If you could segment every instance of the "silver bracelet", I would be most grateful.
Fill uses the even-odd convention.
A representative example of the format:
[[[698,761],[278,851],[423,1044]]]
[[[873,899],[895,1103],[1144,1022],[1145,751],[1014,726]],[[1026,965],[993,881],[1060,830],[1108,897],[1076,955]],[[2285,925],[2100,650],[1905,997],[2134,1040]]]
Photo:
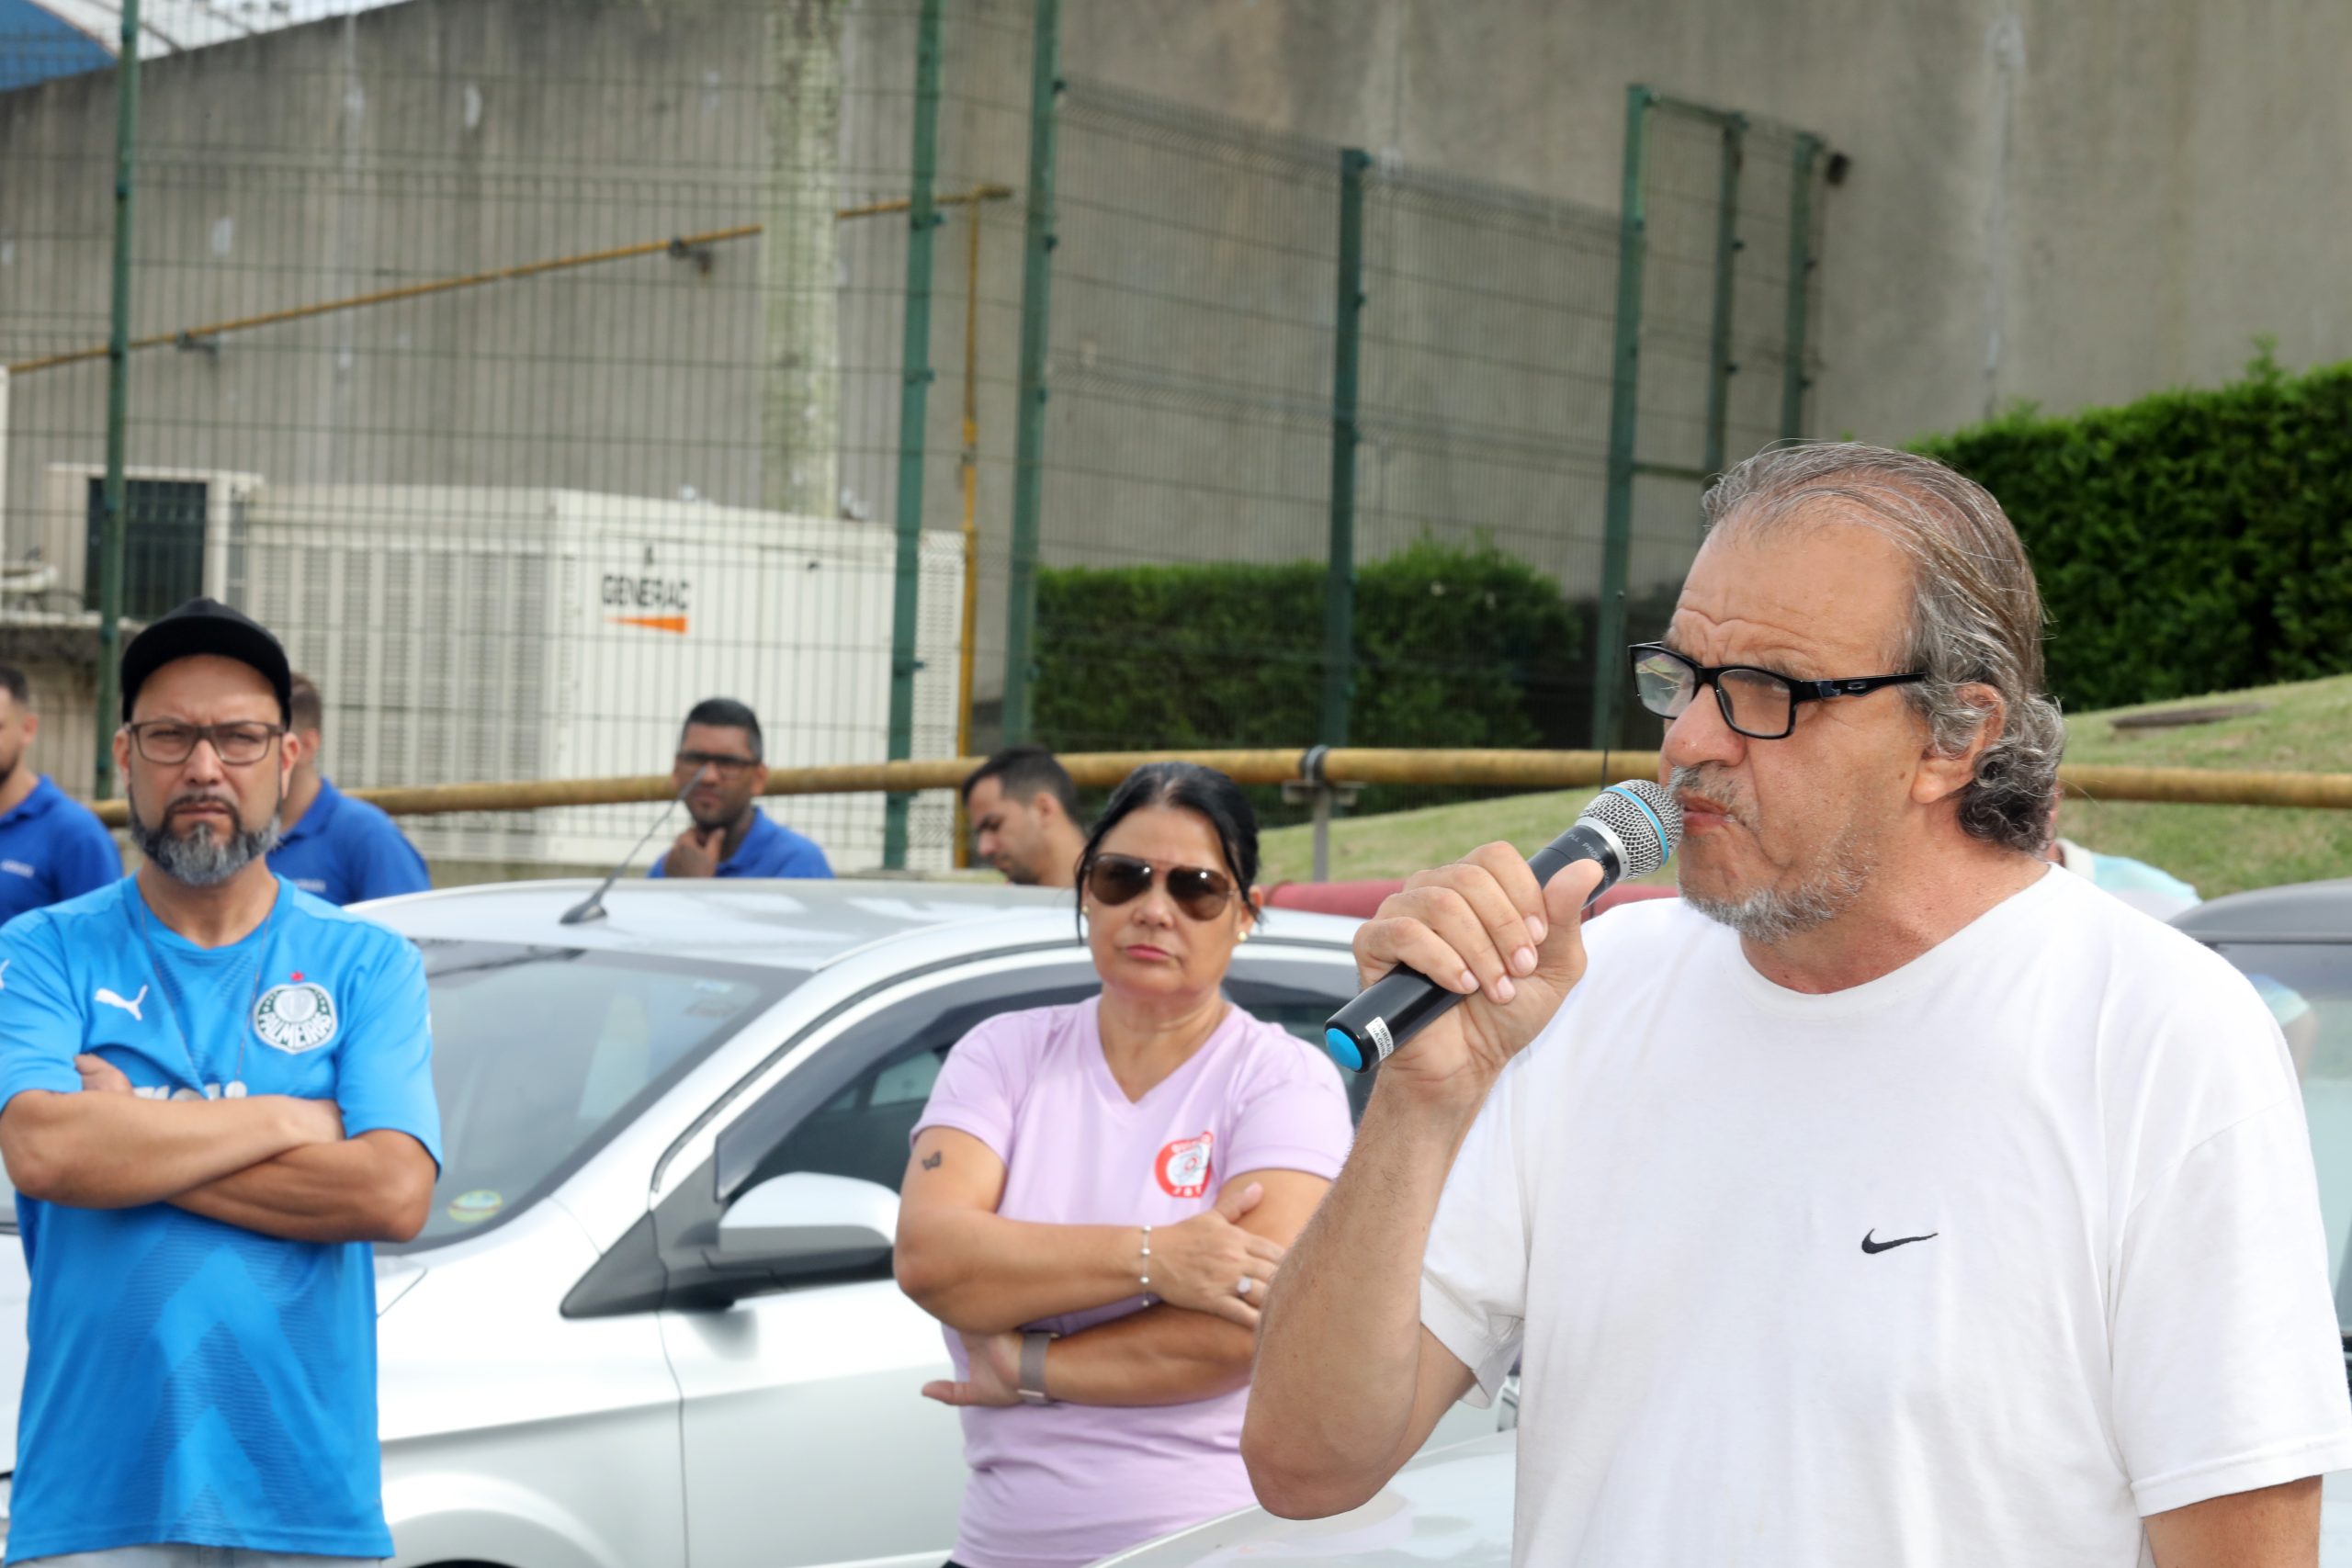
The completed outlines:
[[[1025,1334],[1020,1357],[1017,1389],[1020,1399],[1025,1404],[1041,1405],[1053,1403],[1045,1391],[1046,1348],[1057,1336],[1050,1332],[1032,1330]]]

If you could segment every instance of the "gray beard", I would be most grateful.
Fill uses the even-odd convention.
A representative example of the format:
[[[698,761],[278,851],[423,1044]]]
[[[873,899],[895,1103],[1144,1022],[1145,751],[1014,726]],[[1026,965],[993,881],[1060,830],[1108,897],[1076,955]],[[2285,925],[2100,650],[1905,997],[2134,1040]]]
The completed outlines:
[[[1692,908],[1759,945],[1770,948],[1827,923],[1849,908],[1866,886],[1875,867],[1875,857],[1853,840],[1849,832],[1835,840],[1794,887],[1760,888],[1733,899],[1696,893],[1684,884],[1680,896]],[[1670,788],[1699,787],[1696,770],[1676,769]]]
[[[220,886],[277,846],[281,833],[277,813],[261,829],[250,831],[240,829],[222,841],[202,829],[183,836],[143,822],[134,804],[129,810],[130,834],[144,858],[171,878],[191,887],[203,888]]]

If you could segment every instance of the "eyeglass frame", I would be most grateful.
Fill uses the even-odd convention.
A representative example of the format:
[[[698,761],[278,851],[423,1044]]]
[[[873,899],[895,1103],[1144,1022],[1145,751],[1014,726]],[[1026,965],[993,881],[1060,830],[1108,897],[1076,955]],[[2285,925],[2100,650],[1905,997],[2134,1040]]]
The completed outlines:
[[[1766,740],[1784,739],[1792,734],[1800,704],[1860,694],[1929,679],[1927,671],[1861,677],[1809,680],[1794,677],[1765,667],[1745,664],[1704,665],[1664,643],[1651,642],[1629,647],[1630,662],[1636,666],[1645,655],[1661,655],[1679,661],[1693,671],[1693,703],[1699,688],[1713,686],[1719,712],[1728,728],[1747,739]],[[1790,693],[1786,728],[1775,734],[1760,734],[1741,727],[1733,717],[1730,703],[1718,678],[1732,671],[1757,674],[1781,682]],[[1662,714],[1643,703],[1644,709],[1669,720],[1680,716]],[[1636,701],[1642,700],[1638,671],[1634,679]]]
[[[1220,868],[1178,864],[1162,865],[1145,857],[1117,852],[1100,852],[1086,861],[1080,892],[1091,895],[1105,908],[1119,908],[1147,896],[1156,885],[1167,892],[1171,904],[1188,919],[1204,925],[1223,917],[1241,892],[1234,877]],[[1168,883],[1178,873],[1192,873],[1223,884],[1218,906],[1209,914],[1196,914]],[[1148,874],[1142,885],[1127,897],[1114,900],[1103,896],[1093,886],[1095,876],[1111,862],[1144,866]]]
[[[291,732],[287,726],[254,720],[224,721],[210,725],[196,725],[175,719],[153,719],[125,724],[122,728],[139,758],[153,765],[166,767],[183,765],[193,756],[198,744],[210,744],[223,766],[246,767],[257,765],[266,758],[274,742],[281,741]],[[229,757],[220,743],[220,731],[235,728],[258,728],[266,732],[259,750],[251,758],[239,761]],[[192,737],[187,752],[176,758],[165,759],[154,756],[147,750],[147,736],[152,730],[166,728],[188,731]]]
[[[710,767],[715,772],[738,774],[764,766],[761,757],[734,757],[707,752],[680,750],[673,755],[673,769]]]

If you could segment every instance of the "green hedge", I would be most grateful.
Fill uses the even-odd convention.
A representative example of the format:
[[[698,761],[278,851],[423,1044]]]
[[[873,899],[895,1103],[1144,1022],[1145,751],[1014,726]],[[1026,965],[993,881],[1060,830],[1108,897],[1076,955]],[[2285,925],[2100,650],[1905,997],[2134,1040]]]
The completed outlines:
[[[2352,670],[2352,363],[2290,377],[2265,349],[2243,380],[2211,390],[2169,392],[2065,418],[2047,418],[2030,409],[1915,446],[1984,483],[2013,518],[2031,556],[2050,613],[2050,683],[2069,708],[2095,709],[2338,673]]]
[[[1065,751],[1307,745],[1317,739],[1321,702],[1324,570],[1318,562],[1051,569],[1039,573],[1035,733],[1043,743]],[[1499,551],[1426,541],[1359,568],[1354,621],[1356,670],[1350,740],[1366,746],[1509,747],[1558,744],[1586,660],[1584,625],[1549,577]],[[1363,809],[1395,809],[1463,793],[1401,789],[1367,792]],[[1268,791],[1260,801],[1271,818],[1284,819]]]

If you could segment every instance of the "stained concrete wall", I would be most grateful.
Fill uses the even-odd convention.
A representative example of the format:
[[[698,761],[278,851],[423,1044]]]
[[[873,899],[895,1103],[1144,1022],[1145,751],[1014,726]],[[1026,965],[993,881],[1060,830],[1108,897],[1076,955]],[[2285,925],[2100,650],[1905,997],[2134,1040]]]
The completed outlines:
[[[1635,81],[1815,130],[1852,158],[1852,175],[1828,200],[1817,429],[1892,442],[1953,426],[2022,398],[2061,410],[2229,378],[2249,358],[2255,334],[2275,333],[2290,366],[2352,357],[2352,205],[2332,198],[2352,148],[2352,97],[2341,90],[2342,63],[2352,55],[2352,8],[2328,0],[1682,0],[1639,6],[1587,0],[1117,0],[1068,9],[1069,71],[1242,114],[1275,128],[1392,151],[1408,165],[1471,173],[1582,202],[1616,206],[1623,85]]]
[[[2352,6],[2318,0],[1950,0],[1898,6],[1870,0],[1094,0],[1065,7],[1064,72],[1442,176],[1472,176],[1603,214],[1616,208],[1628,81],[1812,129],[1851,160],[1849,178],[1826,195],[1814,431],[1898,442],[2030,399],[2058,410],[2228,378],[2268,332],[2290,366],[2352,355],[2352,208],[2328,196],[2352,149],[2352,106],[2335,80],[2352,48]],[[142,330],[753,219],[764,174],[758,9],[747,4],[524,4],[519,0],[415,0],[148,65],[137,316]],[[535,484],[755,503],[759,482],[756,241],[242,335],[214,353],[154,350],[137,360],[133,460],[321,483]],[[0,359],[103,339],[112,98],[103,74],[0,96]],[[1311,431],[1250,468],[1209,439],[1159,455],[1262,493],[1216,516],[1134,513],[1082,477],[1102,457],[1072,396],[1057,407],[1047,497],[1051,559],[1311,548],[1319,481]],[[843,241],[844,479],[854,509],[888,520],[894,503],[903,223],[884,220]],[[1025,178],[1029,0],[973,0],[949,8],[942,188]],[[1003,547],[1010,509],[1020,268],[1018,204],[989,209],[979,279],[983,696],[1000,680]],[[842,186],[852,197],[903,188],[913,7],[871,1],[849,12]],[[29,539],[48,464],[99,455],[105,373],[92,364],[16,379],[6,477],[8,549]],[[926,522],[953,526],[965,277],[960,219],[941,233]],[[1071,307],[1057,318],[1057,374],[1116,335],[1114,296]],[[1645,576],[1671,576],[1688,496],[1656,497]],[[1489,505],[1440,465],[1397,513]],[[1231,350],[1176,325],[1165,333],[1169,364],[1204,376]],[[1146,243],[1119,265],[1146,278],[1165,260]],[[1589,530],[1589,484],[1579,479],[1569,527]]]

